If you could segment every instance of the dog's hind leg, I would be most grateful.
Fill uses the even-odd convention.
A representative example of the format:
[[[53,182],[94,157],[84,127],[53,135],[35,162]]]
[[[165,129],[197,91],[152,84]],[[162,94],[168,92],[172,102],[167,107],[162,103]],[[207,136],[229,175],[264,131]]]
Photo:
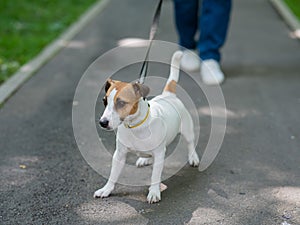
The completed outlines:
[[[192,118],[187,110],[184,108],[183,112],[181,114],[181,133],[184,137],[186,140],[188,144],[188,160],[190,165],[195,167],[199,165],[199,158],[195,149],[195,145],[194,143],[195,139],[194,134],[194,127]]]

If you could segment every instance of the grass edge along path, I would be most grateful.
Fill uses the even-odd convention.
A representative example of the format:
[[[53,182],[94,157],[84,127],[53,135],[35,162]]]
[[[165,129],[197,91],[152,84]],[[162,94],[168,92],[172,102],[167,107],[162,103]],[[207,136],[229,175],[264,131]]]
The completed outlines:
[[[294,14],[300,23],[300,1],[298,0],[284,0],[284,2],[290,9]]]
[[[61,34],[67,28],[74,22],[98,0],[66,0],[62,1],[58,0],[39,0],[34,1],[22,0],[4,0],[0,2],[0,84],[6,80],[18,70],[23,65],[29,61],[34,57],[46,46]]]

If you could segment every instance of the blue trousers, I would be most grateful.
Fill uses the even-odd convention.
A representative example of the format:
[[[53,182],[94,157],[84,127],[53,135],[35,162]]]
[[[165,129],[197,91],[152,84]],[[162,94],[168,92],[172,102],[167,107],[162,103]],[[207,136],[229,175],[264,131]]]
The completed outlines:
[[[210,59],[221,60],[221,56],[220,49],[223,45],[226,39],[227,31],[230,17],[231,5],[231,0],[203,0],[201,5],[199,0],[174,0],[175,14],[175,19],[177,30],[179,37],[179,44],[188,49],[198,49],[201,60]],[[197,31],[200,31],[199,39],[195,40]]]

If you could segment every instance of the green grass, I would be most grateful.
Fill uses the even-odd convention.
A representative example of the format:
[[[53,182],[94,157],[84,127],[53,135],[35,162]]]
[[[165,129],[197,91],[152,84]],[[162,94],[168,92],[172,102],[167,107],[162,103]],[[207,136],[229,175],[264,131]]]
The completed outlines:
[[[300,22],[300,0],[284,0],[284,1],[289,7],[296,16]]]
[[[97,0],[0,0],[0,83],[6,80],[24,64],[35,56],[48,44],[66,29],[72,22],[76,21],[83,12]]]

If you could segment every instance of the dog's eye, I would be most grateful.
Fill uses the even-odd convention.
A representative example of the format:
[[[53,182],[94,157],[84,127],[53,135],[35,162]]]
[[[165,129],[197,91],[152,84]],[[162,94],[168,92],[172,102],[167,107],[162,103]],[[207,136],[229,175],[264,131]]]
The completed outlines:
[[[117,99],[116,104],[116,108],[123,108],[127,103],[124,101]]]
[[[102,100],[103,100],[103,103],[106,108],[107,104],[107,96],[104,96]]]

